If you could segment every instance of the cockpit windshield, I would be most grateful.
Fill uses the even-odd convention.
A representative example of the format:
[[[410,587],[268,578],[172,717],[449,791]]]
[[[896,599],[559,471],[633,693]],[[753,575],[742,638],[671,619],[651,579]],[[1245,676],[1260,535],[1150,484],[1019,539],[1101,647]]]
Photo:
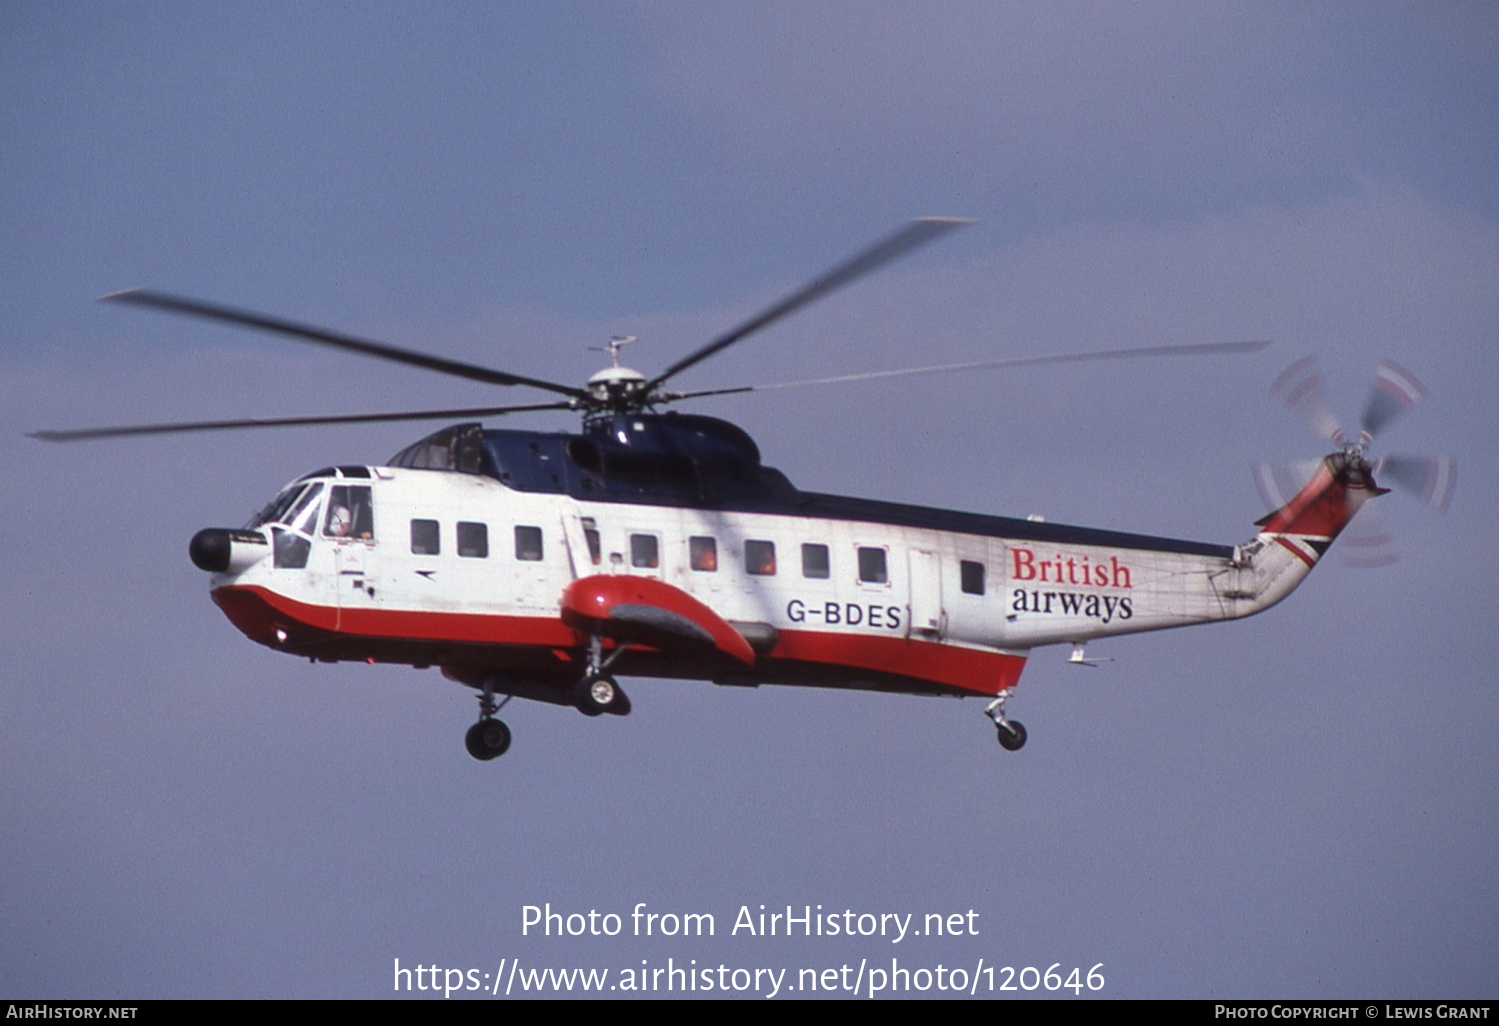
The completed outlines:
[[[304,483],[298,482],[285,488],[279,493],[246,524],[246,529],[252,529],[265,524],[279,522],[284,514],[289,510],[305,488]]]
[[[314,532],[319,508],[319,500],[324,487],[320,482],[308,487],[298,499],[296,503],[286,515],[284,522],[294,530],[304,534],[310,535]]]
[[[287,487],[253,518],[247,527],[254,528],[269,524],[285,524],[305,534],[313,533],[319,501],[323,488],[323,483],[308,484],[299,482]]]
[[[313,534],[316,529],[324,485],[320,482],[307,483],[299,482],[285,488],[250,524],[251,529],[271,524],[273,564],[277,569],[302,569],[306,567],[311,548]]]

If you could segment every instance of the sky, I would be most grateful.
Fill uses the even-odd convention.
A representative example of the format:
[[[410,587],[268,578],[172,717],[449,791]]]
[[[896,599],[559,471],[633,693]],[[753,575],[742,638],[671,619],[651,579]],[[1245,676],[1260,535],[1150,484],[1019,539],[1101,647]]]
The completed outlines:
[[[656,968],[801,969],[991,967],[994,997],[1491,998],[1499,989],[1499,822],[1492,474],[1499,309],[1499,9],[1489,5],[822,3],[7,4],[0,18],[0,473],[8,503],[0,529],[0,995],[19,998],[389,997],[400,965],[475,971]],[[200,527],[240,525],[286,481],[328,463],[380,463],[424,429],[387,425],[43,445],[28,430],[181,419],[357,412],[531,401],[532,396],[92,300],[139,285],[240,305],[553,381],[582,382],[611,334],[639,335],[627,362],[653,372],[907,219],[970,216],[976,223],[681,376],[700,388],[1115,347],[1273,339],[1258,355],[917,378],[703,400],[691,410],[736,421],[799,487],[1223,543],[1247,541],[1262,510],[1249,473],[1254,460],[1316,458],[1326,448],[1269,395],[1280,369],[1314,352],[1345,424],[1355,421],[1377,361],[1391,357],[1426,384],[1427,399],[1378,440],[1385,451],[1452,454],[1461,477],[1444,517],[1398,493],[1378,501],[1402,559],[1376,571],[1341,566],[1335,550],[1290,600],[1251,620],[1098,643],[1099,668],[1068,667],[1061,649],[1036,651],[1008,708],[1031,735],[1022,753],[1000,751],[978,701],[627,679],[635,711],[624,719],[517,701],[504,711],[516,741],[500,761],[477,764],[461,745],[477,703],[432,669],[302,663],[250,643],[214,607],[185,547]],[[881,915],[973,914],[959,936],[755,936],[732,925],[759,906]],[[619,936],[539,936],[526,907],[622,916]],[[634,936],[631,911],[714,915],[714,937]],[[1053,965],[1101,974],[1100,991],[997,990]],[[544,414],[524,425],[562,431],[570,418]]]

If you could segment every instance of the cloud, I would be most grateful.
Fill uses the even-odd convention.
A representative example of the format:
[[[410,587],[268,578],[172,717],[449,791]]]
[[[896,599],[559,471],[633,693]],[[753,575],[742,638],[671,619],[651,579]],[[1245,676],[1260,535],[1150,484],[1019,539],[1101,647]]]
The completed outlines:
[[[1130,207],[1158,218],[1287,199],[1297,202],[1352,192],[1367,178],[1470,192],[1493,157],[1495,138],[1481,98],[1494,96],[1499,83],[1474,40],[1494,41],[1499,22],[1490,11],[1467,8],[1433,16],[1398,8],[1350,12],[1256,4],[1155,4],[782,3],[638,8],[647,72],[667,100],[721,146],[727,174],[802,175],[809,187],[831,168],[843,172],[851,197],[875,178],[892,194],[955,196],[1017,212],[1038,206],[1051,222]]]
[[[1297,146],[1338,147],[1336,112],[1307,98],[1321,74],[1320,31],[1313,16],[1262,6],[1173,7],[1153,13],[1138,6],[999,4],[834,4],[753,5],[647,9],[652,71],[664,91],[708,122],[737,152],[768,161],[813,161],[854,152],[896,159],[904,152],[939,158],[983,152],[1001,167],[1050,173],[1078,171],[1077,160],[1112,162],[1082,170],[1126,174],[1187,161],[1228,160],[1245,167],[1286,159]]]

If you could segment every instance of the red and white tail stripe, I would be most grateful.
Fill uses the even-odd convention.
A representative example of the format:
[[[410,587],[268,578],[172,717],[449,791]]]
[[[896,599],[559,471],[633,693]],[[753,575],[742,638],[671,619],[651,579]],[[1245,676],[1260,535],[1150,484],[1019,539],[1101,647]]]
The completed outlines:
[[[1290,500],[1258,522],[1263,534],[1272,537],[1275,542],[1295,555],[1309,567],[1314,565],[1348,524],[1371,493],[1371,484],[1361,476],[1353,476],[1340,453],[1321,460],[1311,478]]]
[[[1280,545],[1290,551],[1309,567],[1313,566],[1330,545],[1331,539],[1305,536],[1283,534],[1275,536],[1274,540]]]

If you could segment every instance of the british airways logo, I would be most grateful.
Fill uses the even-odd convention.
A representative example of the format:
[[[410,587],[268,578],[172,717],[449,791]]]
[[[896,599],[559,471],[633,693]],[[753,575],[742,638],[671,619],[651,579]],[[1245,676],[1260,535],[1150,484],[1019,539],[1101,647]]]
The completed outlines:
[[[1038,559],[1033,551],[1025,548],[1014,547],[1010,549],[1012,558],[1011,580],[1118,588],[1132,588],[1130,568],[1121,563],[1116,556],[1110,556],[1108,564],[1092,563],[1088,556],[1064,558],[1060,552],[1049,559]]]
[[[1111,555],[1107,563],[1093,561],[1087,556],[1064,556],[1058,553],[1048,558],[1040,558],[1030,549],[1015,547],[1011,550],[1011,581],[1058,585],[1068,584],[1096,588],[1129,589],[1133,587],[1130,568]],[[1130,619],[1134,612],[1132,598],[1070,591],[1017,588],[1012,593],[1009,612],[1012,619],[1020,613],[1088,617],[1107,623],[1115,619]]]

